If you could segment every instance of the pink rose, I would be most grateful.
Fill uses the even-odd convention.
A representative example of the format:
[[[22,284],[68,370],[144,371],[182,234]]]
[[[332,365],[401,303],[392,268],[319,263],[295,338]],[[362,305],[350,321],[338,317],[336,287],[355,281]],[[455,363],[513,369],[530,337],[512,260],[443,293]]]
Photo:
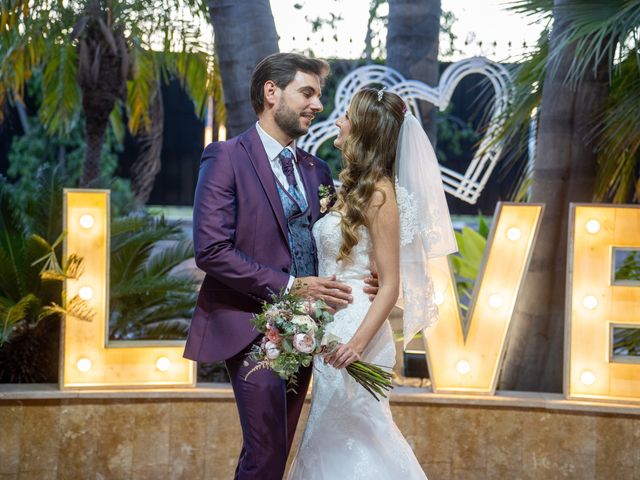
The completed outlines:
[[[265,333],[265,337],[271,342],[275,344],[279,344],[282,340],[283,337],[282,337],[277,329],[273,327],[267,326]]]
[[[302,353],[310,353],[314,351],[316,344],[315,338],[311,335],[306,334],[302,333],[299,333],[294,336],[293,341],[293,345],[295,349]]]

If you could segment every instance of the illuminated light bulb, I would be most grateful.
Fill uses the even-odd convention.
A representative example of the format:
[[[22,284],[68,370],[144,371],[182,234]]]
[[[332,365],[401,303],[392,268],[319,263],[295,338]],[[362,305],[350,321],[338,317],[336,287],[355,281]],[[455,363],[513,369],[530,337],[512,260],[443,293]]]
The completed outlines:
[[[594,310],[598,305],[598,301],[596,297],[592,295],[589,295],[584,297],[583,302],[583,306],[588,309],[590,310]]]
[[[598,233],[601,227],[600,223],[596,220],[594,219],[590,219],[586,224],[586,229],[589,233],[593,234]]]
[[[580,377],[583,384],[589,386],[594,384],[596,379],[594,373],[588,370],[586,370],[582,372],[581,377]]]
[[[225,141],[226,139],[227,133],[225,125],[220,125],[218,131],[218,141]]]
[[[89,229],[93,227],[95,223],[95,220],[93,216],[89,214],[85,214],[80,217],[79,222],[80,226],[85,229]]]
[[[87,358],[82,358],[77,361],[76,366],[79,371],[85,373],[83,372],[88,372],[92,367],[92,361]]]
[[[458,372],[462,375],[467,375],[470,371],[470,365],[468,361],[464,360],[459,360],[456,365],[456,368]]]
[[[440,292],[436,292],[434,295],[434,303],[437,305],[441,305],[444,301],[444,295]]]
[[[516,227],[512,227],[507,230],[507,238],[512,241],[516,241],[520,239],[522,235],[521,230]]]
[[[209,144],[213,142],[213,98],[209,96],[207,103],[206,119],[204,137],[204,142],[205,148]]]
[[[84,286],[79,289],[78,294],[81,299],[87,301],[93,298],[93,291],[91,287],[87,286]]]
[[[162,356],[164,357],[159,357],[156,361],[155,365],[158,370],[164,372],[168,371],[171,365],[171,364],[170,360],[166,357]]]
[[[212,127],[208,126],[205,127],[204,138],[204,143],[205,147],[211,143],[213,142],[213,131]]]
[[[491,308],[499,308],[503,305],[503,301],[501,296],[498,294],[493,294],[488,298],[488,302]]]

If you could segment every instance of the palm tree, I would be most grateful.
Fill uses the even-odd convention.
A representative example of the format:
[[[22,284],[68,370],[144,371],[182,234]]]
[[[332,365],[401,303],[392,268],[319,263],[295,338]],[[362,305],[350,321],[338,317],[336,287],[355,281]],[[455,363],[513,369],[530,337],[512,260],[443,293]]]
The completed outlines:
[[[626,201],[638,197],[637,176],[640,147],[640,122],[635,114],[640,106],[640,98],[637,93],[640,83],[637,30],[640,23],[640,0],[519,0],[511,5],[515,10],[530,15],[541,15],[550,21],[550,36],[544,35],[537,48],[516,71],[516,97],[508,114],[509,120],[502,134],[507,138],[522,139],[535,108],[539,110],[536,156],[527,185],[530,201],[546,203],[546,210],[521,299],[516,308],[500,386],[504,389],[560,391],[562,387],[562,355],[563,347],[568,207],[570,202],[609,201]]]
[[[386,64],[395,69],[408,78],[422,81],[430,85],[437,85],[439,77],[439,67],[438,58],[441,6],[441,0],[389,0],[389,7],[387,37],[386,43],[387,59]],[[422,101],[420,105],[423,124],[430,139],[435,145],[436,135],[435,107]]]
[[[62,181],[60,175],[47,165],[40,169],[37,175],[38,187],[32,196],[25,201],[19,202],[13,188],[4,178],[0,176],[0,382],[55,382],[57,378],[58,340],[60,315],[66,311],[61,308],[63,279],[76,278],[81,266],[81,260],[73,255],[65,261],[61,261],[62,220],[57,213],[62,202]],[[69,311],[81,318],[88,318],[86,306],[78,297],[68,305]]]
[[[26,83],[39,68],[43,71],[43,101],[39,115],[50,133],[64,134],[77,127],[81,109],[83,113],[86,146],[82,186],[94,185],[101,175],[101,152],[108,121],[123,134],[122,119],[125,106],[129,131],[155,144],[153,148],[145,148],[141,163],[132,169],[139,175],[133,182],[137,200],[144,204],[150,192],[149,183],[159,168],[159,149],[162,111],[159,85],[170,76],[177,77],[194,102],[196,113],[203,117],[209,97],[221,97],[220,84],[216,79],[214,56],[208,54],[200,24],[207,12],[201,0],[78,0],[69,2],[16,0],[2,3],[0,9],[0,50],[7,53],[0,58],[0,117],[5,102],[22,103]]]
[[[110,301],[110,312],[109,335],[111,339],[185,339],[196,299],[199,281],[189,268],[180,268],[183,263],[193,257],[193,247],[178,223],[170,223],[163,218],[133,216],[116,219],[111,226]]]
[[[269,0],[246,0],[242,2],[231,2],[227,0],[207,0],[211,22],[214,28],[216,53],[218,57],[224,92],[224,100],[228,114],[227,132],[231,137],[245,130],[257,120],[251,105],[249,94],[250,76],[257,63],[268,55],[279,51],[278,38]]]

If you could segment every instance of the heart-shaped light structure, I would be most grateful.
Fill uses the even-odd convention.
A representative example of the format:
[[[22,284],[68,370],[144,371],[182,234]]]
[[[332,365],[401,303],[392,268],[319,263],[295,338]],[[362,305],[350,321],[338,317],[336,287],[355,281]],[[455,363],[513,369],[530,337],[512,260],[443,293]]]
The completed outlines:
[[[377,65],[359,67],[348,74],[337,87],[335,98],[335,107],[327,120],[312,125],[307,134],[298,141],[298,146],[314,155],[323,142],[336,136],[335,121],[347,110],[350,100],[355,92],[366,86],[383,86],[389,91],[399,94],[406,102],[418,119],[418,100],[425,100],[443,111],[448,105],[455,89],[464,76],[476,73],[486,76],[493,88],[495,95],[489,122],[489,126],[465,172],[461,173],[440,165],[443,183],[446,192],[470,204],[475,204],[498,160],[504,147],[503,142],[496,139],[496,133],[501,125],[502,115],[507,105],[511,84],[511,78],[507,70],[499,64],[482,57],[473,57],[452,64],[444,71],[437,86],[433,87],[416,80],[407,80],[397,71],[389,67]]]

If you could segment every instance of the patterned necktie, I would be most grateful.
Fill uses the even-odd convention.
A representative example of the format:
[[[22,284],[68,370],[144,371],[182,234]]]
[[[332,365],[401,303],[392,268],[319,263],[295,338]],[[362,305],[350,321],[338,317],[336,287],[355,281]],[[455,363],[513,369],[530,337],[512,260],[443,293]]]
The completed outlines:
[[[293,153],[288,148],[284,148],[278,155],[280,162],[288,184],[288,192],[298,204],[302,211],[306,210],[307,204],[302,194],[297,186],[297,182],[295,177],[293,161]]]

